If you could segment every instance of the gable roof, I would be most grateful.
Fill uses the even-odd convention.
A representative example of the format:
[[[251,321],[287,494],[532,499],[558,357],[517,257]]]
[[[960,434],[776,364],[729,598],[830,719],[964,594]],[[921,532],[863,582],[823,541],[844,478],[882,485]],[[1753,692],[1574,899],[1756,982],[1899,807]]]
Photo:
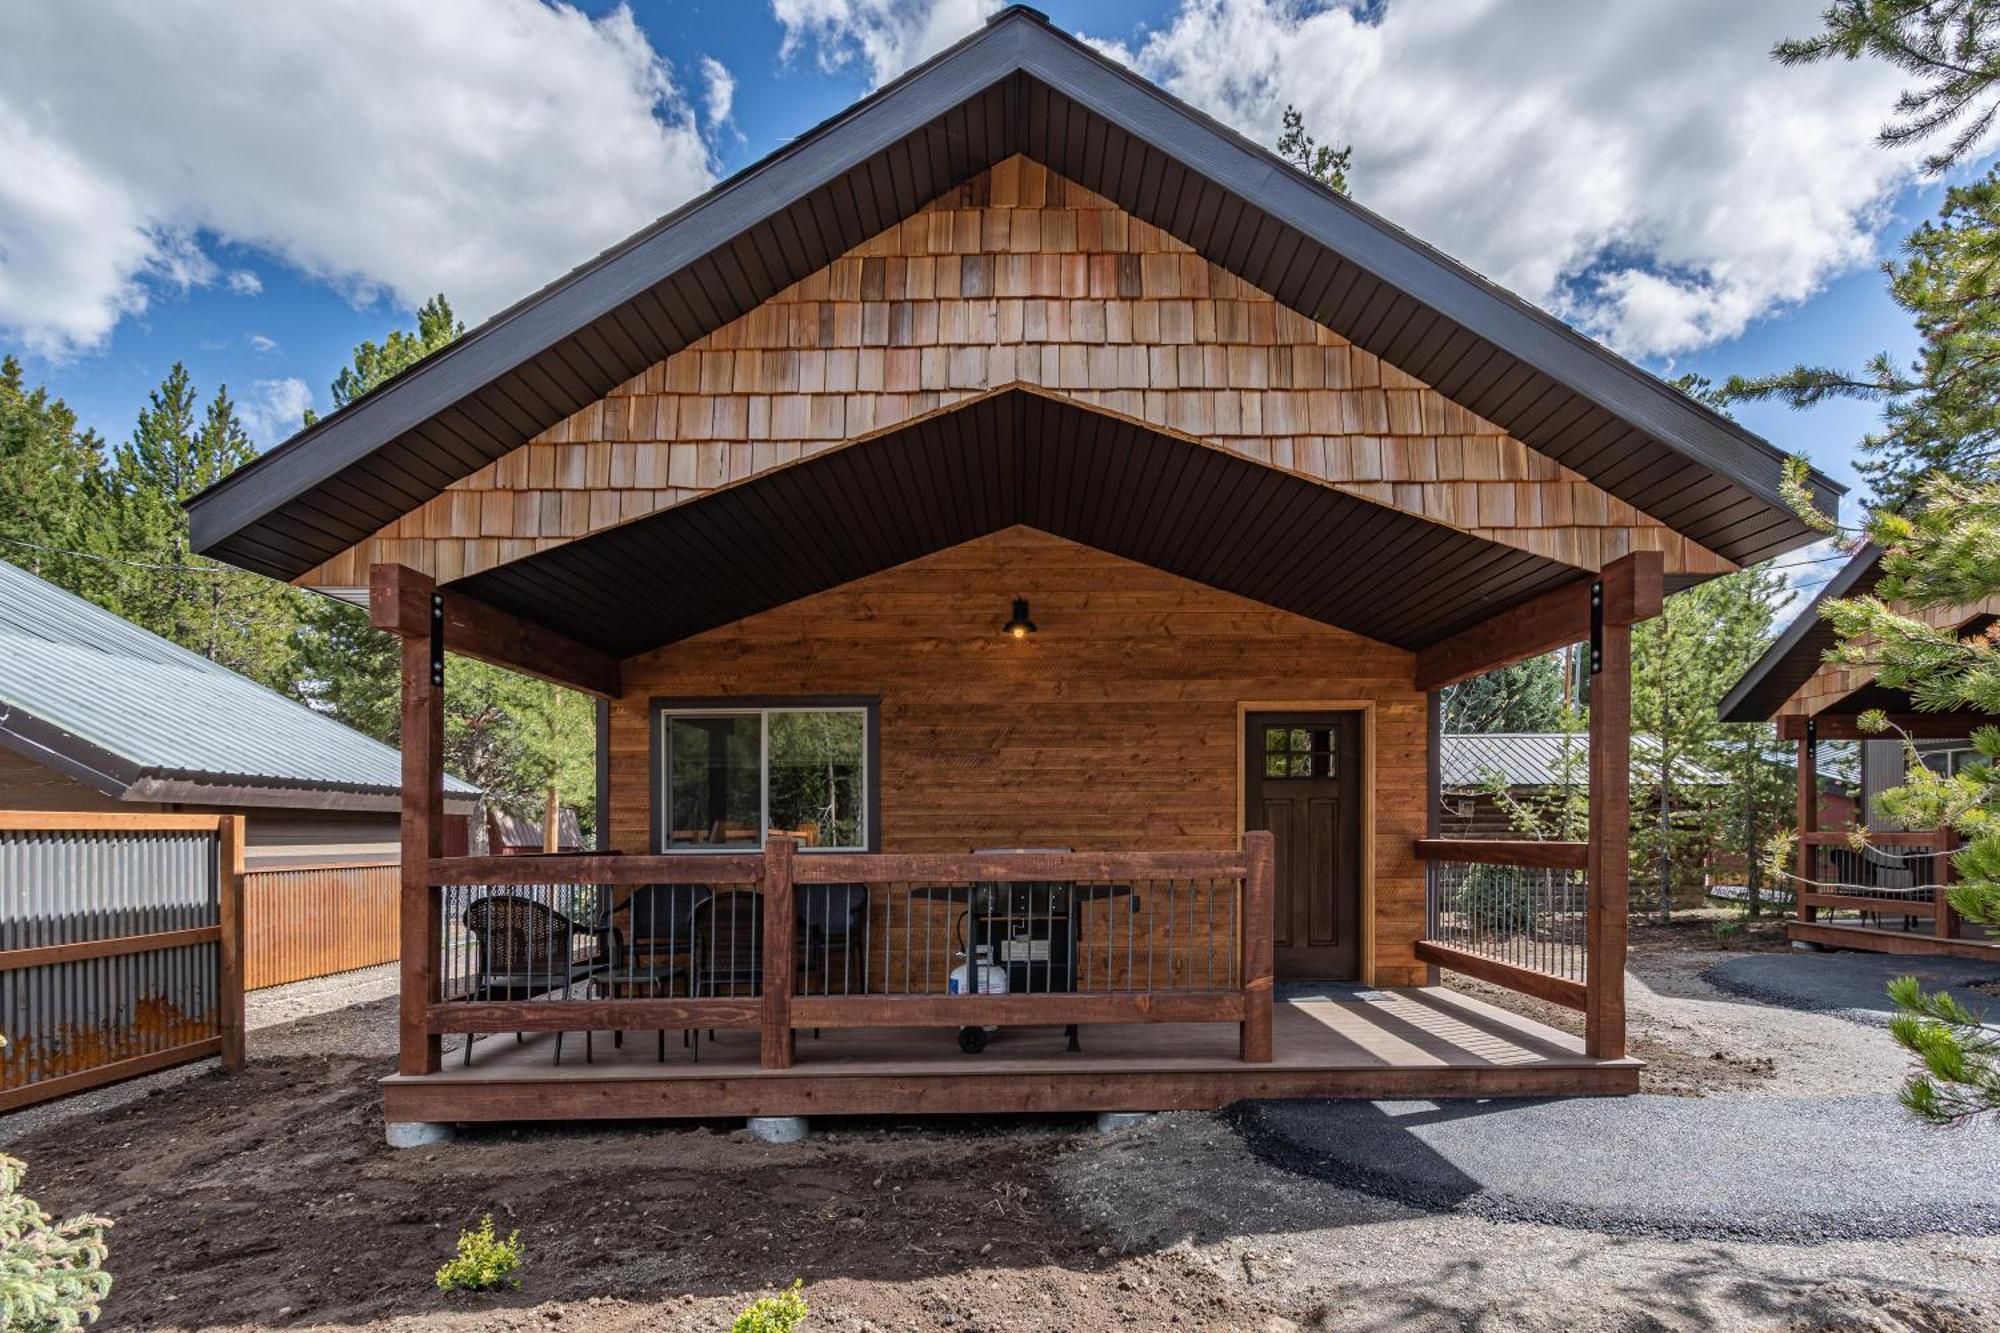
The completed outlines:
[[[1782,705],[1815,674],[1838,639],[1829,623],[1820,618],[1821,606],[1828,601],[1868,593],[1880,577],[1880,549],[1871,543],[1863,547],[1838,571],[1718,703],[1721,721],[1735,723],[1765,720],[1774,716]]]
[[[195,549],[280,578],[298,577],[656,362],[739,316],[1003,157],[1022,152],[1186,242],[1197,251],[1717,553],[1745,564],[1811,540],[1778,492],[1784,456],[1757,437],[1482,278],[1018,6],[868,98],[508,310],[194,498],[189,505]],[[1843,488],[1814,473],[1814,500],[1830,511]]]
[[[391,809],[402,788],[399,752],[7,563],[0,560],[0,744],[113,797],[136,800],[331,808],[343,804]],[[461,807],[479,795],[478,789],[448,776],[445,791]],[[360,802],[331,800],[329,795],[383,799]]]

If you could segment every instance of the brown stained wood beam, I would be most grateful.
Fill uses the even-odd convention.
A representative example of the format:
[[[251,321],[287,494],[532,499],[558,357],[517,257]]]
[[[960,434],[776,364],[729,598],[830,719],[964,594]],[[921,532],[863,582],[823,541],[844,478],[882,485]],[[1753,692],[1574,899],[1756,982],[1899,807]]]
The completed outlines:
[[[596,854],[529,855],[437,858],[430,863],[427,882],[437,886],[467,885],[487,886],[562,884],[585,885],[632,885],[658,883],[721,885],[756,888],[764,876],[764,857],[759,853],[631,856]]]
[[[219,1037],[211,1037],[116,1061],[85,1070],[40,1080],[0,1091],[0,1113],[134,1078],[163,1069],[223,1054],[223,1040]]]
[[[1588,844],[1584,842],[1529,840],[1424,838],[1415,841],[1415,855],[1421,861],[1439,861],[1581,870],[1587,867]]]
[[[404,635],[401,646],[401,698],[400,937],[399,1072],[413,1076],[436,1072],[440,1065],[441,1041],[427,1026],[427,1009],[441,998],[439,959],[443,934],[441,899],[426,874],[443,849],[443,691],[432,675],[429,634]],[[428,606],[428,578],[401,579],[398,591],[419,597]]]
[[[1590,590],[1594,580],[1587,578],[1557,589],[1418,651],[1415,687],[1428,692],[1571,644],[1588,641],[1591,636]],[[1607,564],[1599,576],[1604,586],[1603,624],[1607,627],[1633,625],[1660,614],[1664,596],[1664,558],[1659,552],[1634,552]]]
[[[463,1033],[614,1031],[651,1031],[701,1028],[732,1029],[759,1028],[763,1022],[761,1001],[754,998],[683,998],[675,999],[488,1001],[447,1001],[427,1006],[426,1027],[433,1034]]]
[[[980,995],[798,996],[791,1001],[791,1027],[831,1029],[1043,1025],[1220,1022],[1244,1022],[1248,1005],[1242,991],[1220,992],[1163,992],[1108,995],[1022,994],[998,996]]]
[[[1608,618],[1601,635],[1601,663],[1591,679],[1588,742],[1588,852],[1586,870],[1587,1001],[1585,1007],[1585,1053],[1595,1059],[1623,1059],[1626,1051],[1625,971],[1629,926],[1629,839],[1630,829],[1631,623],[1609,623]]]
[[[219,892],[218,959],[219,975],[218,998],[222,1066],[230,1072],[242,1070],[246,1057],[245,967],[246,963],[244,897],[245,861],[245,816],[224,816],[218,828],[218,888]]]
[[[1863,731],[1859,725],[1858,715],[1817,715],[1787,714],[1776,719],[1779,739],[1804,741],[1808,721],[1813,722],[1818,740],[1899,739],[1899,731],[1914,739],[1963,739],[1978,727],[2000,724],[2000,719],[1988,714],[1955,712],[1951,713],[1903,713],[1886,715],[1892,729],[1879,732]]]
[[[1796,789],[1796,828],[1799,838],[1795,851],[1795,919],[1801,923],[1811,923],[1815,918],[1815,910],[1809,901],[1807,891],[1814,878],[1816,858],[1810,836],[1818,832],[1819,795],[1818,790],[1816,740],[1807,737],[1802,726],[1797,738]]]
[[[1245,833],[1242,852],[1247,865],[1243,881],[1240,974],[1245,1011],[1239,1026],[1239,1058],[1246,1063],[1269,1063],[1273,1060],[1275,912],[1275,838],[1270,831],[1258,830]]]
[[[221,937],[221,927],[209,926],[170,931],[0,951],[0,972],[102,958],[179,948],[217,942]]]
[[[423,639],[430,633],[432,592],[442,592],[446,648],[452,653],[480,660],[598,697],[616,699],[622,696],[622,671],[616,658],[567,636],[446,587],[440,588],[427,575],[403,565],[377,564],[370,568],[370,619],[373,626],[408,639]]]
[[[1416,956],[1422,961],[1552,1003],[1587,1012],[1587,987],[1585,983],[1499,961],[1432,941],[1419,941],[1414,945]]]

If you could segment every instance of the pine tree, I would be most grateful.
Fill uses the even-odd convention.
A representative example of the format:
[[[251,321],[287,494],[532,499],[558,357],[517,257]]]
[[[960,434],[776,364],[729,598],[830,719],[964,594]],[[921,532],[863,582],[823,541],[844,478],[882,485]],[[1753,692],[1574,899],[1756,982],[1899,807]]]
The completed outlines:
[[[344,407],[371,392],[427,356],[451,343],[464,333],[464,325],[456,319],[444,294],[437,294],[417,310],[418,327],[415,333],[400,329],[391,331],[380,345],[366,340],[355,347],[350,366],[343,368],[331,385],[331,397],[336,408]],[[305,425],[312,426],[317,416],[308,409]]]
[[[1935,175],[1971,155],[1992,127],[1997,109],[1991,95],[2000,76],[2000,4],[1993,0],[1835,0],[1822,14],[1823,29],[1811,37],[1780,42],[1772,53],[1782,63],[1790,65],[1870,56],[1884,61],[1914,77],[1915,85],[1902,91],[1894,107],[1897,119],[1882,127],[1877,140],[1885,146],[1901,146],[1952,131],[1947,146],[1928,157],[1925,167]]]
[[[1563,656],[1553,653],[1504,667],[1445,688],[1440,704],[1442,730],[1447,733],[1545,732],[1561,728],[1564,712]]]
[[[101,480],[103,442],[94,432],[78,429],[76,416],[61,399],[52,399],[44,387],[27,387],[20,362],[11,355],[0,358],[0,556],[81,595],[101,595],[108,578],[107,564],[89,557],[103,546],[104,492]]]
[[[295,595],[283,585],[193,554],[183,502],[255,456],[255,448],[224,387],[203,407],[185,366],[177,362],[141,411],[133,436],[116,450],[108,475],[108,540],[122,561],[114,566],[103,602],[125,618],[272,688],[289,691],[295,682],[294,637],[299,610]]]
[[[1900,259],[1885,266],[1891,297],[1911,315],[1920,339],[1919,353],[1906,368],[1882,352],[1856,372],[1801,364],[1786,372],[1758,377],[1732,377],[1722,392],[1728,400],[1776,399],[1802,409],[1834,397],[1881,403],[1883,428],[1864,437],[1857,466],[1878,503],[1901,507],[1913,501],[1924,477],[1938,471],[1965,478],[2000,475],[2000,169],[1974,182],[1948,189],[1937,221],[1924,223],[1905,241]]]
[[[1642,763],[1635,757],[1634,810],[1651,806],[1655,817],[1636,822],[1633,840],[1634,874],[1651,873],[1662,918],[1670,917],[1676,888],[1696,888],[1714,851],[1734,848],[1743,826],[1729,816],[1740,813],[1740,796],[1724,784],[1689,781],[1692,772],[1721,775],[1736,767],[1731,751],[1742,744],[1718,718],[1718,702],[1770,642],[1772,624],[1784,587],[1781,575],[1753,569],[1711,580],[1668,597],[1660,616],[1639,626],[1633,634],[1632,704],[1634,733],[1653,739]],[[1742,854],[1754,857],[1755,847],[1745,845]]]
[[[1277,153],[1298,169],[1345,197],[1349,192],[1347,177],[1352,155],[1352,145],[1338,147],[1321,144],[1305,129],[1303,113],[1294,105],[1288,103],[1282,117],[1283,131],[1275,146]]]
[[[595,776],[595,730],[593,705],[585,696],[478,661],[452,656],[447,663],[444,765],[501,806],[541,812],[549,794],[577,810],[586,833],[592,829]],[[400,724],[399,647],[392,637],[370,627],[361,609],[325,598],[314,598],[301,626],[299,652],[304,694],[341,721],[389,743],[396,743]],[[354,402],[453,341],[465,331],[442,294],[420,307],[416,332],[393,330],[381,342],[363,341],[332,384],[332,399],[338,408]]]

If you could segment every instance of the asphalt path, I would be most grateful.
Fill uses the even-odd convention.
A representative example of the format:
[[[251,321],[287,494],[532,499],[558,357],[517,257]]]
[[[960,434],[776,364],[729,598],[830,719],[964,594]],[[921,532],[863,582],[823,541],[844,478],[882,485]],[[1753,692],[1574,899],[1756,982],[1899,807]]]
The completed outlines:
[[[1940,1130],[1915,1120],[1886,1088],[1881,1094],[1805,1097],[1720,1095],[1427,1102],[1289,1101],[1245,1104],[1234,1112],[1238,1127],[1259,1155],[1289,1170],[1427,1209],[1625,1234],[1786,1242],[1887,1239],[1935,1233],[2000,1235],[2000,1116]],[[2000,982],[2000,964],[1941,957],[1791,952],[1740,955],[1707,970],[1703,978],[1725,992],[1771,1006],[1770,1022],[1783,1023],[1786,1008],[1831,1013],[1866,1024],[1887,1023],[1893,1009],[1884,992],[1891,978],[1910,973],[2000,1020],[2000,1001],[1966,989],[1977,982]]]

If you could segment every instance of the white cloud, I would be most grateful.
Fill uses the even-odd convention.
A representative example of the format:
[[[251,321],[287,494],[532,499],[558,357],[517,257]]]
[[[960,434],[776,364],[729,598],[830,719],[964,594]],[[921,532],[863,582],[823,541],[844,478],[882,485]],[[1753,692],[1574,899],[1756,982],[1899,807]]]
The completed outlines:
[[[267,335],[257,332],[251,332],[246,337],[246,341],[252,350],[260,354],[271,354],[280,350],[280,344],[274,339]]]
[[[253,296],[261,294],[263,287],[261,278],[255,271],[247,269],[234,269],[227,274],[226,282],[230,292],[244,296]]]
[[[301,427],[305,411],[313,405],[313,392],[303,379],[293,377],[255,381],[251,392],[239,405],[239,412],[252,437],[260,447],[267,447],[296,433]]]
[[[493,0],[481,5],[372,0],[333,5],[251,5],[194,0],[163,7],[18,0],[8,6],[0,48],[0,335],[54,358],[100,347],[121,317],[145,310],[150,283],[211,284],[221,276],[198,242],[212,238],[257,249],[362,301],[383,292],[408,305],[441,290],[474,322],[540,286],[713,182],[714,165],[682,86],[624,8],[596,20],[542,0]]]
[[[704,102],[707,121],[711,135],[731,119],[736,82],[732,73],[721,61],[709,56],[702,56],[700,63],[701,73],[706,86]]]
[[[1002,5],[1002,0],[770,0],[773,12],[785,31],[780,55],[788,60],[803,48],[812,47],[819,66],[830,71],[860,60],[867,65],[873,85],[878,86],[974,30]]]
[[[1173,18],[1134,47],[1097,45],[1263,144],[1274,141],[1286,102],[1297,103],[1320,138],[1355,145],[1351,185],[1360,201],[1531,301],[1556,311],[1630,355],[1668,355],[1729,339],[1758,317],[1811,296],[1833,276],[1870,261],[1887,197],[1911,178],[1914,155],[1885,152],[1872,142],[1902,79],[1874,61],[1783,69],[1767,53],[1778,38],[1814,32],[1824,0],[1684,0],[1675,4],[1605,4],[1600,0],[1394,0],[1383,7],[1305,6],[1290,0],[1183,0]]]

